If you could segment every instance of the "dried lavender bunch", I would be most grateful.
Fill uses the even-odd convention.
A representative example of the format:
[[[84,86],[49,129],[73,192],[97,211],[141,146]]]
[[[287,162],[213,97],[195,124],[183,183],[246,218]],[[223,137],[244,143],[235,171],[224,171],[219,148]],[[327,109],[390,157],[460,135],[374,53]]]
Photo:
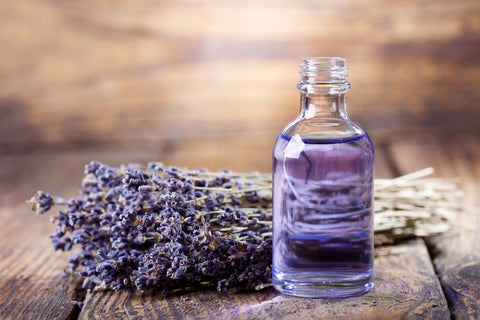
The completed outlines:
[[[81,247],[69,260],[72,271],[80,269],[79,274],[84,278],[83,287],[89,290],[100,287],[116,290],[132,287],[141,290],[157,288],[166,293],[179,289],[192,288],[215,284],[220,291],[234,286],[247,289],[257,288],[269,282],[271,277],[271,204],[269,179],[259,174],[234,174],[226,170],[213,174],[200,170],[185,170],[174,167],[165,167],[160,163],[150,163],[145,167],[133,164],[123,167],[112,167],[94,161],[85,166],[85,173],[79,197],[67,200],[39,191],[30,201],[33,210],[40,214],[47,212],[55,205],[65,205],[67,210],[60,210],[54,218],[57,226],[51,237],[55,250],[69,251],[74,247]],[[262,190],[268,191],[264,196]]]
[[[40,214],[47,212],[55,205],[65,205],[67,209],[58,212],[54,219],[57,224],[55,232],[51,237],[55,250],[71,250],[74,245],[81,248],[69,260],[72,271],[80,269],[79,274],[84,277],[83,287],[91,290],[97,286],[117,290],[132,287],[141,290],[160,288],[163,292],[214,285],[221,291],[231,287],[249,289],[262,287],[270,282],[272,246],[271,175],[234,173],[227,170],[214,173],[201,170],[187,170],[175,167],[165,167],[160,163],[150,163],[145,167],[134,164],[123,167],[113,167],[92,161],[86,167],[80,195],[75,199],[64,200],[39,191],[30,201],[33,210]],[[391,244],[404,239],[441,233],[458,226],[457,213],[463,210],[461,189],[456,179],[419,179],[434,172],[432,167],[393,179],[375,179],[375,245]],[[396,251],[388,247],[377,250],[377,254],[390,254]]]
[[[432,167],[421,170],[392,179],[375,179],[375,245],[391,244],[409,238],[432,235],[446,232],[454,227],[469,228],[469,226],[461,225],[457,215],[466,208],[463,203],[463,191],[458,178],[432,178],[420,179],[435,172]],[[478,210],[478,208],[469,208],[469,210]]]

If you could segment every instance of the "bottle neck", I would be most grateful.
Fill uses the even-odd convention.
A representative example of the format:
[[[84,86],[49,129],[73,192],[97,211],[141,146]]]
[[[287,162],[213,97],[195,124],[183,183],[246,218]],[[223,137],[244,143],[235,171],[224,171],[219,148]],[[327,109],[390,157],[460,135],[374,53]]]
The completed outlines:
[[[349,120],[349,118],[346,109],[346,93],[338,94],[314,94],[303,92],[301,92],[300,110],[302,118],[307,119],[315,118],[328,119],[340,119]]]
[[[301,80],[298,82],[297,87],[301,93],[301,117],[308,119],[312,118],[333,119],[349,119],[346,109],[346,94],[351,84],[346,81],[347,73],[346,61],[342,58],[303,58],[300,67]]]
[[[345,141],[365,135],[365,131],[356,123],[350,120],[346,110],[346,94],[350,86],[346,79],[347,75],[347,71],[345,59],[341,58],[318,58],[306,58],[302,59],[301,69],[300,73],[302,77],[297,86],[301,93],[301,112],[299,116],[282,130],[282,135],[286,137],[293,137],[318,141]]]

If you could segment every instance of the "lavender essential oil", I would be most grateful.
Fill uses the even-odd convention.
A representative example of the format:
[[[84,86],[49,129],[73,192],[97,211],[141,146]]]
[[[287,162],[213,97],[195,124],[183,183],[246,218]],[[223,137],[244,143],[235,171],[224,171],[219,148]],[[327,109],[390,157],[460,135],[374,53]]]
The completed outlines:
[[[302,60],[301,69],[302,80],[298,84],[301,94],[301,114],[281,132],[275,143],[273,155],[273,284],[278,291],[287,294],[306,297],[335,298],[355,296],[368,292],[373,286],[373,173],[374,153],[372,143],[364,129],[350,119],[346,111],[346,92],[349,87],[346,77],[345,59],[340,58],[307,58]]]

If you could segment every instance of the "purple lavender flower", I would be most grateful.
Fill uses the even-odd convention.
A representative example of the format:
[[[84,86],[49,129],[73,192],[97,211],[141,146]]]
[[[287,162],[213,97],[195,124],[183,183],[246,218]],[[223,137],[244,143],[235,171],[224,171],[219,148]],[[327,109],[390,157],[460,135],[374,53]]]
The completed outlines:
[[[54,249],[67,251],[76,246],[81,248],[69,260],[72,271],[77,270],[79,275],[84,278],[83,287],[90,291],[99,286],[117,290],[134,287],[138,290],[160,288],[164,292],[178,289],[193,288],[207,284],[215,284],[220,291],[234,286],[249,289],[268,283],[271,275],[271,215],[268,210],[269,196],[261,196],[255,189],[255,184],[227,170],[214,174],[201,170],[190,171],[175,167],[166,168],[160,163],[149,163],[146,168],[136,164],[131,164],[124,167],[113,167],[93,161],[85,166],[85,173],[79,197],[66,201],[61,201],[42,191],[37,192],[30,201],[33,210],[40,214],[50,210],[54,204],[66,204],[66,209],[58,212],[54,219],[57,225],[55,232],[51,237]]]

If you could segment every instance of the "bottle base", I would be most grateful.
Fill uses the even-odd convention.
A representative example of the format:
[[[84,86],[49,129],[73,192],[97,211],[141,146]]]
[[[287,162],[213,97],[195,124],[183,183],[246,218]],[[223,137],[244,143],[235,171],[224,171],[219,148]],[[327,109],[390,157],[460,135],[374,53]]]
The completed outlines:
[[[285,280],[279,280],[274,277],[273,282],[274,288],[281,293],[294,296],[312,298],[322,298],[326,299],[333,298],[345,298],[359,296],[369,292],[374,286],[372,277],[370,277],[348,281],[318,282],[309,282]]]

